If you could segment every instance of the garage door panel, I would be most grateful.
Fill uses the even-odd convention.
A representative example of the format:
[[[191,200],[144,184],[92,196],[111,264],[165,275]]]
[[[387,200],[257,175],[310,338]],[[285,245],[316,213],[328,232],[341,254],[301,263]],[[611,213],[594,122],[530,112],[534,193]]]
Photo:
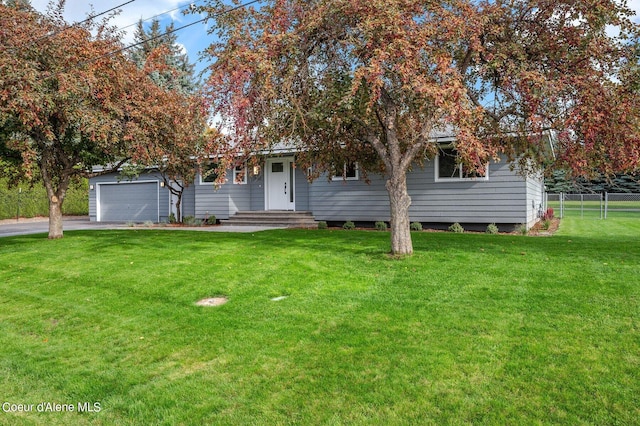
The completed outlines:
[[[138,222],[158,220],[158,191],[157,182],[147,182],[143,183],[132,183],[106,184],[100,185],[100,221],[134,221]]]

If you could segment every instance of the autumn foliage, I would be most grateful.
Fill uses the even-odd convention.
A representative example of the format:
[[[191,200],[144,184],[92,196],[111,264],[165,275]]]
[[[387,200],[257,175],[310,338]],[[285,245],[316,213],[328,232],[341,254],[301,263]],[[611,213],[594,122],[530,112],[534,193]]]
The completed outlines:
[[[151,60],[145,69],[140,69],[126,56],[118,34],[106,21],[95,23],[91,21],[70,25],[63,20],[61,8],[50,9],[47,15],[39,14],[27,6],[7,6],[0,4],[0,124],[0,156],[18,165],[18,170],[28,177],[38,171],[46,188],[50,206],[50,238],[62,238],[61,208],[70,180],[75,176],[91,176],[93,166],[102,165],[105,172],[114,169],[132,158],[159,158],[167,153],[166,145],[175,144],[188,145],[203,132],[204,124],[201,104],[190,98],[158,87],[149,77],[157,63]]]
[[[356,160],[363,172],[379,172],[386,176],[390,200],[392,254],[412,253],[408,211],[411,201],[406,188],[406,171],[435,154],[434,133],[455,131],[459,160],[480,173],[488,160],[506,155],[526,169],[540,165],[568,167],[580,174],[593,170],[626,171],[637,169],[640,163],[638,137],[638,93],[622,83],[637,63],[633,51],[638,29],[630,22],[631,11],[613,0],[482,0],[478,1],[350,0],[272,0],[230,12],[224,1],[211,1],[199,9],[215,17],[218,41],[207,50],[212,59],[209,93],[214,112],[223,119],[221,127],[230,134],[238,150],[246,152],[286,142],[299,148],[298,163],[302,166],[313,165],[315,171],[332,173],[332,164]]]

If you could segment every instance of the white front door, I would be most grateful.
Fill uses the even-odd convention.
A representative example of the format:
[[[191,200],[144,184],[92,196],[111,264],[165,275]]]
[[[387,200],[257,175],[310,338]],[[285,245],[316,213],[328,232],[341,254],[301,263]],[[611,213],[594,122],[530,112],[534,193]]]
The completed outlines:
[[[279,157],[277,158],[270,158],[266,160],[266,174],[265,197],[266,210],[295,210],[294,193],[294,157]]]
[[[178,197],[170,191],[169,191],[170,213],[173,213],[177,221],[180,222],[182,221],[182,217],[177,217],[177,205]],[[171,184],[175,187],[177,187],[178,182],[181,186],[182,182],[183,181],[179,181],[176,183],[175,181],[171,181]],[[182,216],[182,207],[184,206],[181,206],[181,211],[180,216]]]

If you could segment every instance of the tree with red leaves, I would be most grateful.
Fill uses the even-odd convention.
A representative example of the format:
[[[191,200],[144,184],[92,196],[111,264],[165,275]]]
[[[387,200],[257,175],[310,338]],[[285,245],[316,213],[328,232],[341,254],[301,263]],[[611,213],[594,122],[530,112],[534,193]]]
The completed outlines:
[[[161,90],[149,77],[150,69],[140,70],[125,54],[117,32],[104,21],[97,23],[89,21],[70,26],[62,19],[63,1],[56,7],[51,7],[45,16],[20,2],[10,6],[0,4],[0,120],[0,155],[4,161],[19,165],[15,169],[28,178],[38,171],[43,181],[49,200],[49,238],[62,238],[63,232],[61,208],[71,179],[78,176],[93,177],[92,166],[103,165],[105,173],[116,170],[130,158],[156,147],[156,143],[166,137],[191,132],[194,122],[201,123],[201,115],[191,114],[198,109],[181,96]],[[190,134],[189,139],[198,135]]]
[[[195,180],[198,164],[211,151],[214,140],[207,136],[206,110],[203,97],[199,90],[194,72],[186,54],[182,52],[176,41],[172,26],[167,27],[165,33],[161,32],[158,20],[154,20],[149,30],[145,30],[140,20],[136,33],[136,45],[130,53],[130,57],[137,65],[158,87],[152,88],[153,98],[163,100],[147,107],[147,113],[153,111],[154,119],[147,124],[156,128],[148,133],[154,134],[154,139],[133,152],[131,161],[124,170],[131,176],[136,176],[144,170],[154,170],[159,172],[168,191],[175,196],[176,221],[181,222],[182,197],[185,189]]]
[[[556,161],[582,174],[593,169],[608,171],[632,171],[639,165],[637,92],[626,90],[621,76],[630,60],[638,28],[630,21],[631,11],[614,0],[455,0],[433,1],[397,0],[273,0],[260,2],[260,6],[231,10],[225,2],[212,0],[198,10],[210,13],[219,40],[207,50],[212,60],[208,85],[213,108],[239,151],[255,151],[285,141],[299,148],[299,166],[313,165],[315,171],[332,173],[332,165],[344,160],[357,161],[362,172],[379,172],[386,176],[391,209],[391,253],[408,256],[413,251],[409,227],[409,197],[406,180],[407,171],[438,151],[432,140],[435,132],[453,129],[457,139],[455,145],[461,163],[481,174],[487,162],[503,154],[527,168],[546,160],[549,153],[548,139],[542,136],[551,129],[559,132]]]

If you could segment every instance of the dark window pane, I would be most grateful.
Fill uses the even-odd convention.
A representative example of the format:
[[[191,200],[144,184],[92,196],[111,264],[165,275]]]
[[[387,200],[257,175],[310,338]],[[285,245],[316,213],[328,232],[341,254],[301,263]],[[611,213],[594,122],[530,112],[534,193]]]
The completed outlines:
[[[441,148],[438,163],[438,178],[456,178],[460,177],[459,164],[457,158],[456,151],[452,148]]]
[[[213,182],[218,178],[217,167],[217,163],[211,163],[202,167],[202,181],[205,182]]]
[[[357,176],[357,167],[355,162],[350,162],[345,165],[345,177],[348,178],[356,178]]]

